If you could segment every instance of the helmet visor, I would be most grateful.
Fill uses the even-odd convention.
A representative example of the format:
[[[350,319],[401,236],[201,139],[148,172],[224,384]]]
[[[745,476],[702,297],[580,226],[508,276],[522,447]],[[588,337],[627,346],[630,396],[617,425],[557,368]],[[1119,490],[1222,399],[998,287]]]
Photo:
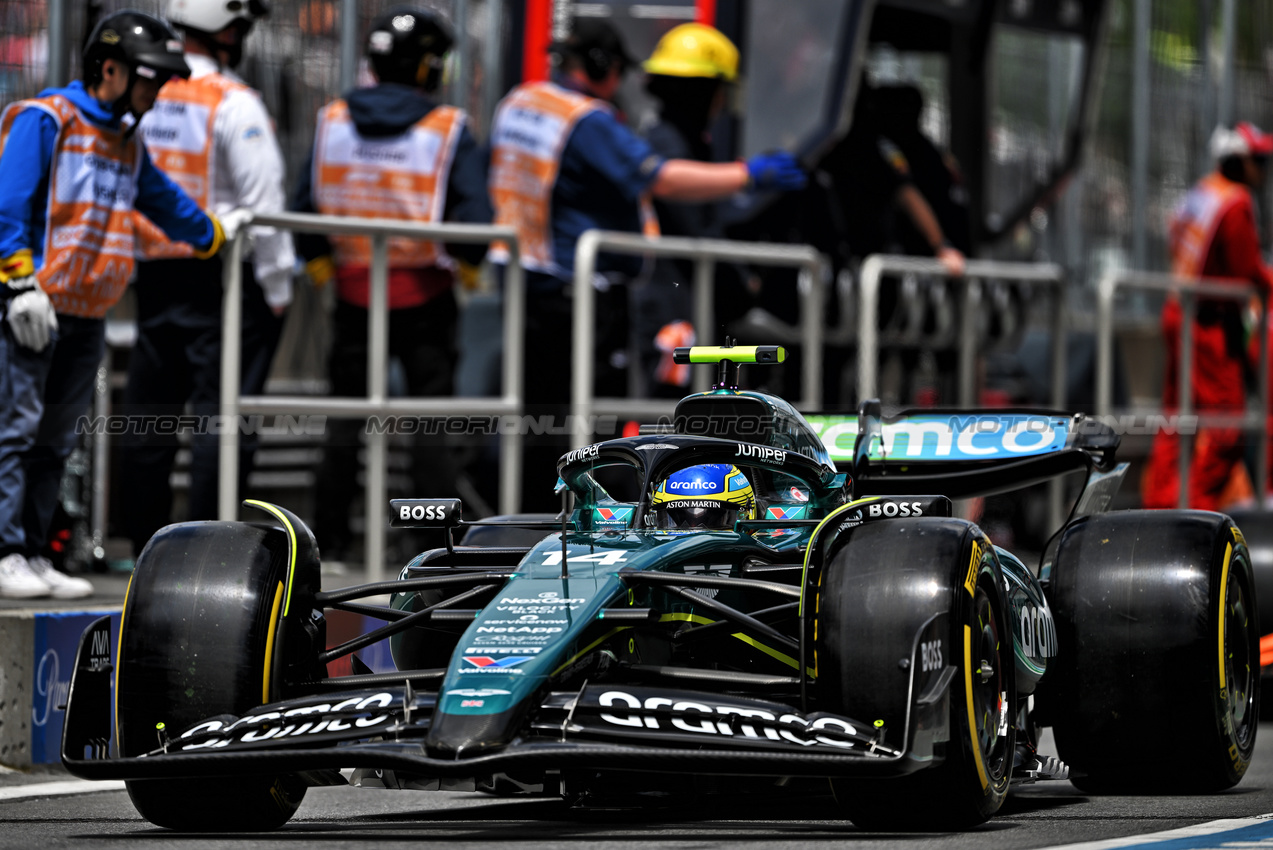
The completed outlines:
[[[656,527],[666,530],[732,529],[738,517],[740,506],[724,501],[704,499],[674,500],[654,506]]]

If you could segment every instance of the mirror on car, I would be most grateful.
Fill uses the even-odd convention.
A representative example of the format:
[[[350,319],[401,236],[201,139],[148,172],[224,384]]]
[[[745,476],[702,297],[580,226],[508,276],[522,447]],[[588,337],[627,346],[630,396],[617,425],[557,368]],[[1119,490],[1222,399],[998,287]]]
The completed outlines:
[[[429,528],[452,527],[459,525],[462,521],[462,503],[460,499],[395,499],[390,501],[391,509],[391,527],[406,528]]]

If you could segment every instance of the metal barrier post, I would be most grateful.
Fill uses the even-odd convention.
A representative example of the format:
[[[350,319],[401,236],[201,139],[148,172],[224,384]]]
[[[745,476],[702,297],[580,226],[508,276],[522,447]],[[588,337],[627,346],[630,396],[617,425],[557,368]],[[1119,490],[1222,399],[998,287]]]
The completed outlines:
[[[1258,325],[1259,341],[1259,382],[1257,390],[1261,434],[1257,447],[1256,490],[1256,505],[1264,507],[1268,485],[1269,443],[1269,341],[1269,301],[1267,291],[1261,290],[1259,294],[1260,306],[1260,313]]]
[[[815,410],[821,407],[822,392],[823,310],[823,291],[826,284],[827,270],[824,264],[820,263],[799,266],[797,287],[801,301],[801,318],[805,357],[801,375],[803,404],[807,409]]]
[[[707,257],[701,257],[694,260],[694,326],[696,342],[705,345],[720,344],[724,340],[712,340],[712,331],[715,325],[714,314],[714,279],[715,261]],[[708,391],[711,386],[712,376],[709,369],[691,369],[691,388],[693,392],[699,393]]]
[[[879,255],[871,255],[862,263],[859,285],[859,298],[860,308],[858,314],[859,329],[858,336],[858,400],[876,398],[878,394],[876,382],[878,371],[878,343],[876,317],[878,311],[880,280],[883,269],[883,258]]]
[[[109,484],[109,443],[107,435],[104,428],[93,435],[91,446],[92,468],[91,500],[90,506],[93,558],[100,561],[105,559],[106,519]],[[95,382],[94,414],[98,421],[104,421],[110,412],[110,393],[109,368],[110,356],[109,351],[97,371]]]
[[[222,341],[219,409],[221,413],[219,441],[219,459],[218,518],[224,522],[238,519],[237,488],[239,465],[239,430],[242,320],[242,256],[248,228],[244,225],[235,236],[223,261],[224,315],[222,329]]]
[[[223,282],[225,291],[220,409],[223,421],[220,439],[218,514],[221,519],[236,519],[240,414],[289,415],[315,415],[350,418],[441,415],[518,416],[522,413],[522,345],[524,338],[525,289],[516,232],[510,227],[456,224],[426,224],[394,220],[281,213],[254,215],[250,223],[301,232],[371,235],[373,246],[369,314],[368,395],[364,398],[315,398],[307,396],[240,396],[242,256],[246,227],[237,234],[226,257]],[[387,394],[388,350],[387,282],[388,272],[387,238],[393,236],[471,244],[501,241],[507,245],[511,261],[505,280],[503,394],[497,398],[433,398],[389,399]],[[381,575],[384,549],[385,457],[385,428],[368,429],[366,565],[370,581]],[[520,422],[500,422],[499,427],[501,451],[500,511],[514,513],[519,502],[522,464]]]
[[[958,358],[958,405],[967,408],[975,406],[977,397],[977,376],[976,372],[978,344],[977,323],[981,298],[981,284],[975,279],[967,277],[962,281],[960,304]]]
[[[1113,305],[1117,284],[1118,272],[1107,272],[1100,280],[1097,288],[1096,345],[1096,377],[1095,414],[1102,417],[1110,415],[1112,407],[1113,337]]]
[[[371,237],[370,294],[368,316],[367,398],[370,404],[380,406],[388,400],[389,329],[388,324],[388,237],[381,232]],[[387,464],[387,436],[384,428],[365,428],[367,447],[365,502],[364,558],[368,582],[382,579],[386,528]]]
[[[592,395],[595,298],[591,290],[598,252],[603,248],[618,253],[683,258],[699,261],[727,261],[762,265],[796,267],[808,273],[801,279],[808,281],[807,292],[798,284],[802,307],[803,348],[805,373],[802,386],[805,396],[799,404],[806,409],[819,409],[821,402],[822,353],[821,348],[821,291],[824,284],[823,259],[811,246],[675,237],[649,238],[632,233],[588,230],[577,241],[573,284],[574,306],[572,321],[573,358],[571,391],[572,411],[581,422],[588,422],[597,406],[621,409],[627,415],[639,415],[662,405],[650,401],[620,405],[614,400],[595,400]],[[711,291],[715,277],[701,267],[696,271],[695,280],[707,284],[695,294],[695,322],[701,322],[710,317]],[[579,447],[587,443],[580,429],[572,437],[571,446]]]
[[[1067,378],[1065,364],[1067,345],[1065,324],[1066,304],[1066,292],[1064,286],[1058,286],[1053,289],[1053,313],[1051,317],[1051,350],[1050,361],[1052,392],[1051,404],[1055,410],[1065,410],[1067,406]],[[1059,478],[1049,482],[1049,528],[1059,528],[1065,520],[1064,511],[1064,480]]]
[[[1193,318],[1196,314],[1194,292],[1187,290],[1180,293],[1182,317],[1183,315],[1180,343],[1178,382],[1179,416],[1178,423],[1184,422],[1192,413],[1192,390],[1191,377],[1193,361]],[[1179,486],[1177,506],[1182,509],[1189,507],[1189,487],[1190,469],[1193,451],[1192,440],[1184,439],[1182,434],[1178,440],[1179,444],[1178,465],[1178,476]],[[1176,432],[1179,434],[1179,423]]]
[[[1064,270],[1056,264],[1018,263],[970,259],[966,264],[961,295],[960,335],[958,345],[959,367],[958,397],[960,405],[971,406],[976,398],[976,308],[980,304],[982,284],[988,280],[1041,283],[1059,293],[1064,289]],[[884,273],[924,275],[949,278],[949,272],[935,259],[898,255],[870,255],[863,262],[859,272],[858,351],[858,399],[878,397],[877,382],[879,335],[876,325],[880,280]],[[1054,384],[1064,385],[1065,379],[1064,347],[1061,341],[1060,356],[1054,355],[1053,374]],[[1063,309],[1050,318],[1054,335],[1063,338],[1065,325]]]
[[[505,407],[518,413],[524,412],[523,397],[523,371],[524,327],[526,310],[525,277],[520,264],[520,249],[516,239],[506,240],[509,252],[509,261],[505,274],[503,331],[505,351],[503,366],[503,403]],[[510,428],[501,428],[500,498],[500,511],[504,514],[516,513],[520,504],[523,468],[521,422]]]
[[[577,244],[575,274],[573,283],[571,401],[570,413],[581,418],[590,410],[593,391],[594,373],[592,353],[594,349],[595,291],[593,281],[593,274],[602,231],[588,230],[581,235]],[[578,447],[590,443],[580,428],[570,434],[569,446]]]
[[[1189,417],[1201,427],[1214,420],[1206,412],[1195,416],[1191,377],[1194,358],[1193,335],[1197,299],[1204,290],[1207,298],[1246,302],[1252,294],[1261,294],[1250,281],[1224,278],[1183,278],[1168,274],[1116,270],[1103,276],[1098,289],[1097,312],[1096,413],[1102,417],[1112,414],[1112,377],[1113,371],[1114,301],[1119,287],[1179,293],[1182,315],[1177,383],[1179,401],[1175,426],[1180,439],[1178,462],[1179,490],[1177,502],[1181,508],[1188,506],[1189,477],[1193,451],[1192,441],[1178,431]],[[1269,456],[1268,391],[1269,366],[1267,305],[1261,295],[1260,342],[1260,364],[1257,379],[1259,412],[1246,411],[1243,418],[1245,432],[1258,427],[1257,448],[1257,467],[1253,483],[1259,492],[1261,501],[1267,484],[1267,461]],[[1219,419],[1231,421],[1232,415],[1221,413]]]

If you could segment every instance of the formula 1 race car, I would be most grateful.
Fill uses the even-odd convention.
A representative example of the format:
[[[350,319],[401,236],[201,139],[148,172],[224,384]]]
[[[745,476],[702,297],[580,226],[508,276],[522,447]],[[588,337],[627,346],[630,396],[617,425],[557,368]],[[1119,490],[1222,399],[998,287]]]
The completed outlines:
[[[81,640],[65,714],[62,760],[79,777],[124,779],[137,810],[154,824],[187,831],[278,828],[295,813],[308,786],[332,784],[556,795],[582,806],[726,793],[802,793],[829,786],[842,813],[863,829],[970,828],[995,814],[1014,782],[1067,778],[1088,792],[1208,793],[1240,782],[1254,747],[1260,705],[1255,600],[1249,553],[1239,530],[1226,515],[1196,511],[1105,511],[1127,469],[1113,459],[1118,436],[1084,416],[1025,410],[914,412],[883,419],[878,402],[864,402],[857,416],[811,423],[780,397],[738,389],[738,363],[780,362],[785,353],[777,347],[678,348],[677,361],[717,364],[717,386],[681,400],[671,421],[569,452],[558,463],[564,512],[550,522],[462,519],[459,499],[394,500],[391,524],[446,529],[447,546],[416,555],[393,581],[323,591],[314,537],[284,508],[254,501],[266,522],[183,522],[156,533],[138,560],[124,606],[116,657],[108,618],[91,625]],[[1078,471],[1087,483],[1035,572],[954,513],[952,500],[1007,491]],[[355,612],[386,624],[328,648],[325,619],[333,611]],[[373,672],[356,654],[387,638],[396,670]],[[1039,728],[1052,726],[1060,759],[1037,753]],[[389,605],[358,601],[388,594]],[[352,672],[331,675],[338,659]]]

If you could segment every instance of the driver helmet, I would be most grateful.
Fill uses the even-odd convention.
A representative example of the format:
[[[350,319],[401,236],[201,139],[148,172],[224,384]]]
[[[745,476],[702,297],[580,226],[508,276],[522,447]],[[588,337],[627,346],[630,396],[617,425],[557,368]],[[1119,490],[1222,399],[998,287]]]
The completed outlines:
[[[652,503],[656,528],[668,530],[732,529],[737,519],[754,519],[756,504],[753,489],[748,479],[736,466],[729,464],[704,464],[684,468],[670,475],[657,486]]]

